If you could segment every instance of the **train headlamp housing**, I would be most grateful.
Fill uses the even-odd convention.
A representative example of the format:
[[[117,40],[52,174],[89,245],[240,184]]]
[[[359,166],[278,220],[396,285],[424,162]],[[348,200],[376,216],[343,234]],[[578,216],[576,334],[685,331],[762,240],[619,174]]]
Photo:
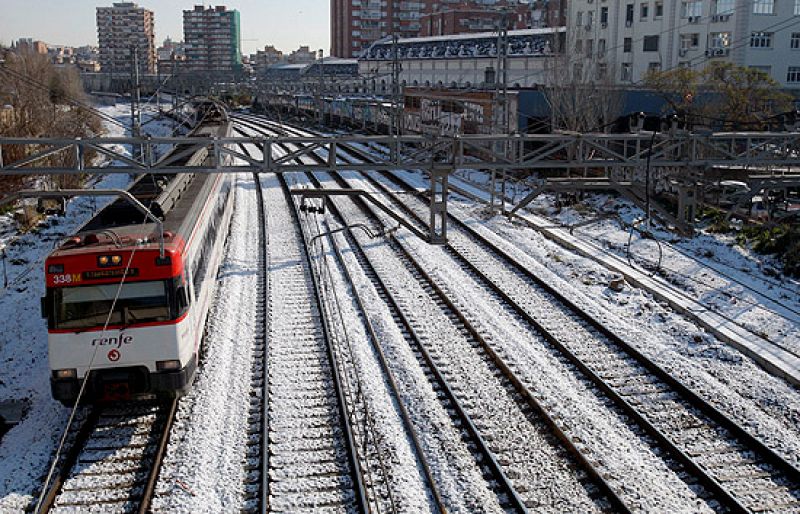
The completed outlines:
[[[57,379],[77,379],[77,369],[61,369],[59,370],[53,370],[53,377]]]

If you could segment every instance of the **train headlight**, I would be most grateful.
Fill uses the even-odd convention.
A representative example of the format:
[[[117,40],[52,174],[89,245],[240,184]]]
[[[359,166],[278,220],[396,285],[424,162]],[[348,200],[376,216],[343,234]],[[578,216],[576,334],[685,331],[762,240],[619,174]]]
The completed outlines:
[[[99,267],[103,268],[105,267],[118,266],[122,264],[122,256],[118,255],[102,255],[97,257],[97,262]]]
[[[156,367],[158,371],[173,371],[181,369],[181,364],[179,360],[168,360],[164,361],[156,361]]]
[[[62,369],[60,370],[54,370],[53,373],[54,377],[58,379],[72,379],[77,378],[77,369]]]

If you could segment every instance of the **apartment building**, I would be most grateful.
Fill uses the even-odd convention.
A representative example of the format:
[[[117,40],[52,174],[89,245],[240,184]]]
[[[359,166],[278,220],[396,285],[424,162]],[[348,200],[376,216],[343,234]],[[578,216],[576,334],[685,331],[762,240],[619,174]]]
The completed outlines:
[[[767,73],[785,88],[800,88],[800,0],[570,0],[568,10],[567,54],[573,77],[583,80],[602,80],[621,85],[639,85],[649,70],[665,70],[683,67],[701,69],[714,61],[726,61],[737,65],[757,68]]]
[[[531,21],[531,7],[516,0],[498,0],[490,4],[472,1],[445,1],[429,4],[420,18],[421,27],[419,36],[425,37],[485,32],[495,30],[501,18],[498,9],[508,9],[507,19],[507,26],[509,30],[525,29],[530,27]]]
[[[238,10],[228,10],[225,6],[205,7],[200,5],[191,10],[183,10],[184,39],[186,59],[186,68],[191,71],[224,73],[237,72],[242,69],[240,15]]]
[[[394,34],[401,38],[470,33],[475,33],[493,29],[498,16],[497,9],[505,6],[514,12],[510,20],[510,28],[528,28],[530,24],[530,2],[518,0],[429,0],[407,1],[367,0],[331,0],[331,55],[339,57],[358,57],[375,41]],[[533,3],[548,4],[547,0],[537,0]]]
[[[132,55],[134,47],[137,51],[140,73],[156,73],[156,52],[154,22],[154,13],[131,2],[119,2],[110,7],[98,7],[96,12],[99,48],[100,67],[103,72],[122,73],[130,73],[133,61]]]

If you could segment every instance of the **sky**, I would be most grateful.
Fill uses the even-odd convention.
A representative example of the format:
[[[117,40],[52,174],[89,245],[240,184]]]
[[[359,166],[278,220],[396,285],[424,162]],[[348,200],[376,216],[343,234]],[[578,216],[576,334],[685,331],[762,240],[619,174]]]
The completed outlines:
[[[329,0],[220,0],[219,4],[240,11],[243,53],[250,54],[270,44],[285,52],[296,49],[302,45],[309,45],[312,50],[323,49],[328,53],[330,45],[329,10]],[[111,6],[114,0],[101,1],[89,0],[0,0],[0,43],[7,45],[20,38],[28,37],[49,43],[72,46],[97,45],[96,20],[96,6]],[[182,40],[182,11],[202,2],[195,0],[138,0],[138,5],[154,11],[157,47],[169,36],[174,40]]]

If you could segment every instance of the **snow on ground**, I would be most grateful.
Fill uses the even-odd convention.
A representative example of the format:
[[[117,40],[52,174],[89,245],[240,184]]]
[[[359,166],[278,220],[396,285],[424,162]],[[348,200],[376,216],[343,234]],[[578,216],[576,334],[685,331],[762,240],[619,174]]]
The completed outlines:
[[[160,476],[153,508],[158,511],[181,512],[218,512],[239,510],[243,504],[246,451],[247,447],[251,360],[255,334],[255,317],[251,314],[256,305],[259,260],[258,217],[255,183],[252,177],[242,175],[237,183],[234,212],[226,255],[218,277],[217,302],[210,311],[204,343],[204,355],[191,391],[181,400],[166,456]]]
[[[609,290],[608,283],[613,275],[594,261],[581,257],[550,241],[534,230],[511,223],[499,216],[486,220],[484,206],[471,201],[454,199],[450,206],[451,212],[462,219],[474,221],[476,229],[531,269],[541,274],[579,305],[606,323],[613,330],[626,335],[626,339],[648,356],[780,452],[791,462],[800,465],[800,393],[783,380],[769,374],[745,356],[701,330],[682,316],[656,301],[642,290],[631,288],[619,293]],[[420,188],[428,187],[425,177],[411,172],[402,175]]]
[[[30,403],[27,414],[22,423],[9,431],[0,443],[0,512],[20,511],[28,504],[32,495],[40,485],[70,411],[52,399],[50,392],[46,325],[40,314],[40,297],[44,295],[43,261],[62,238],[74,232],[99,209],[112,199],[75,198],[68,203],[66,217],[50,217],[35,231],[17,236],[16,226],[10,216],[0,216],[0,227],[6,228],[0,235],[0,243],[7,248],[7,269],[10,286],[0,293],[0,400],[24,400]],[[132,178],[126,174],[112,174],[98,178],[94,188],[125,188]],[[103,106],[98,108],[122,123],[128,123],[129,105],[119,104],[113,106]],[[167,133],[169,126],[161,121],[147,124],[147,130],[162,135]],[[123,136],[125,131],[118,125],[103,122],[108,136]]]
[[[700,231],[694,238],[679,237],[655,224],[652,230],[660,244],[635,234],[630,248],[632,261],[639,267],[651,272],[659,263],[659,253],[662,252],[659,276],[748,330],[773,342],[796,354],[800,353],[800,282],[775,273],[781,266],[773,257],[756,254],[747,248],[737,245],[733,236]],[[576,228],[573,234],[591,243],[601,252],[609,252],[626,259],[631,224],[643,218],[643,212],[627,200],[614,198],[608,195],[590,195],[580,205],[556,209],[553,195],[541,195],[531,204],[528,216],[544,222],[554,222],[567,226],[596,219],[595,223]],[[454,177],[453,184],[481,195],[485,195],[469,183],[486,184],[489,175],[481,172],[463,170],[458,173],[464,180]],[[518,200],[529,191],[522,185],[511,190]],[[598,220],[598,216],[612,216]]]

